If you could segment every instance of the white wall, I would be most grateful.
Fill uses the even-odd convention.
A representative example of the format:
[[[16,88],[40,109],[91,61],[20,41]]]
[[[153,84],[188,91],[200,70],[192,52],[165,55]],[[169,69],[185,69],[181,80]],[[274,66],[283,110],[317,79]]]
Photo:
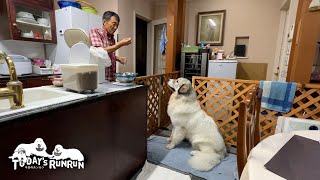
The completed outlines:
[[[197,16],[198,12],[202,12],[220,10],[226,10],[226,20],[224,36],[224,46],[220,47],[224,49],[226,53],[232,52],[234,48],[235,37],[240,36],[250,36],[248,51],[249,53],[249,59],[241,60],[239,61],[244,62],[268,63],[268,70],[267,79],[271,79],[274,60],[275,58],[275,50],[280,20],[280,8],[284,1],[274,0],[207,0],[187,0],[186,9],[185,38],[185,42],[193,45],[196,43],[197,23]],[[154,12],[156,19],[166,17],[166,6],[156,6]]]
[[[220,48],[223,48],[227,54],[233,51],[236,36],[249,36],[249,45],[248,49],[249,55],[249,59],[240,61],[243,62],[268,63],[268,70],[267,79],[271,79],[275,52],[275,47],[277,38],[279,22],[280,22],[280,9],[282,2],[278,0],[235,0],[204,0],[198,1],[194,0],[187,3],[187,5],[189,16],[186,22],[188,22],[188,37],[187,42],[190,44],[196,44],[196,26],[197,28],[196,20],[198,12],[221,10],[226,10],[226,16],[224,38],[224,45]]]
[[[147,19],[152,20],[153,18],[152,5],[153,5],[152,1],[148,0],[119,0],[118,8],[118,12],[121,20],[118,31],[119,36],[119,40],[120,40],[127,37],[132,37],[132,44],[128,46],[120,48],[119,51],[119,56],[124,56],[127,58],[128,64],[124,65],[119,64],[119,71],[128,71],[132,72],[135,71],[135,64],[134,62],[135,54],[134,50],[135,38],[134,30],[135,32],[135,13]]]
[[[153,17],[155,20],[165,18],[167,17],[167,0],[163,0],[159,1],[160,0],[154,2],[153,11]]]
[[[118,12],[118,0],[87,0],[87,2],[91,4],[91,5],[95,7],[98,12],[98,15],[102,16],[105,11],[111,11]]]

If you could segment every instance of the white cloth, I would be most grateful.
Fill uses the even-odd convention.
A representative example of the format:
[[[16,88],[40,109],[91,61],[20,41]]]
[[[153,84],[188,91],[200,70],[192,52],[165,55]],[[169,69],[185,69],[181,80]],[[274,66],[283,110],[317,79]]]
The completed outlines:
[[[291,139],[292,135],[297,135],[314,140],[319,141],[320,139],[320,131],[312,130],[314,131],[295,131],[288,133],[281,133],[270,136],[262,141],[255,147],[251,151],[248,158],[247,163],[244,168],[240,180],[285,180],[281,177],[266,169],[264,165]]]
[[[97,58],[98,61],[104,61],[105,67],[110,67],[111,65],[111,60],[106,50],[105,50],[101,47],[96,47],[92,46],[91,45],[90,50],[91,55],[92,55],[96,58]]]
[[[278,133],[285,133],[295,131],[305,130],[309,130],[309,128],[313,126],[318,128],[319,130],[320,128],[320,121],[317,121],[309,119],[305,119],[289,117],[279,116],[278,118],[276,127],[275,131],[276,135]]]
[[[180,173],[177,172],[157,165],[152,164],[146,161],[144,166],[142,170],[136,179],[137,180],[191,180],[190,176]]]

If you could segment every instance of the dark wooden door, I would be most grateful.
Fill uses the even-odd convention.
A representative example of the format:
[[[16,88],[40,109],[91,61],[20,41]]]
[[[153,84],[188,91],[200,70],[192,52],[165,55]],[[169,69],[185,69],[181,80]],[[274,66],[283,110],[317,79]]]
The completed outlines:
[[[144,20],[140,18],[136,17],[136,73],[138,73],[138,76],[144,76],[146,75],[147,61],[147,22]]]

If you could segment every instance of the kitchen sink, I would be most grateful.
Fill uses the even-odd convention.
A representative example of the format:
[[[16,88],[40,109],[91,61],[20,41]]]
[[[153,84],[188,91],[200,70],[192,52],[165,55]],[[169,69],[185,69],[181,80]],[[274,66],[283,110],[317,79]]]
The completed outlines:
[[[76,100],[87,98],[87,96],[86,95],[69,92],[61,90],[48,87],[35,87],[37,88],[32,88],[24,89],[23,91],[24,99],[24,103],[25,107],[18,109],[13,109],[15,110],[10,109],[10,104],[8,99],[1,99],[0,102],[0,121],[2,116],[6,116],[12,114],[19,113],[24,111],[28,111],[34,109],[46,107],[63,103]]]

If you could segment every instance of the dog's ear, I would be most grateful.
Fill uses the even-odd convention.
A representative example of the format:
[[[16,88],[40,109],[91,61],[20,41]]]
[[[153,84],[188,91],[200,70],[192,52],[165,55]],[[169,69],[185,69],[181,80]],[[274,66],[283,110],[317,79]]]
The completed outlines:
[[[189,88],[190,87],[186,84],[184,84],[179,88],[178,93],[181,94],[186,94],[188,92]]]

